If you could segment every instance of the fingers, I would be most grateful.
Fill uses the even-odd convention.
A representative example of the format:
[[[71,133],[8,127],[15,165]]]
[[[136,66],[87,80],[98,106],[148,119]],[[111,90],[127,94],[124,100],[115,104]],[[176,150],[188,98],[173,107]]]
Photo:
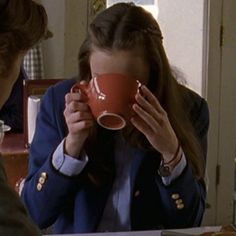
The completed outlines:
[[[141,89],[142,97],[144,97],[158,112],[162,114],[166,114],[165,110],[162,107],[158,100],[144,84],[140,89]]]
[[[158,124],[152,115],[151,115],[140,106],[136,104],[134,104],[133,107],[134,110],[138,116],[138,117],[142,119],[138,122],[138,120],[136,119],[134,117],[133,121],[137,120],[135,121],[137,122],[136,126],[137,125],[141,126],[138,128],[141,129],[147,134],[147,129],[154,130],[156,130],[158,125]],[[143,122],[144,121],[146,122]],[[143,127],[145,128],[142,128]]]
[[[136,94],[135,98],[137,103],[133,105],[133,109],[142,120],[154,131],[160,128],[160,126],[163,126],[166,121],[167,115],[165,111],[161,106],[157,98],[148,90],[146,86],[141,86],[141,91]]]
[[[95,123],[91,120],[81,120],[83,121],[72,123],[70,123],[69,128],[68,126],[70,132],[74,134],[77,133],[77,135],[79,131],[87,129],[93,126],[94,124]]]
[[[69,102],[71,103],[66,104],[66,110],[68,110],[68,112],[72,113],[78,111],[84,112],[88,112],[90,110],[88,105],[85,103],[74,101]]]
[[[90,83],[88,81],[84,80],[80,81],[81,82],[79,83],[84,85]]]
[[[64,116],[70,133],[76,133],[80,132],[80,130],[86,129],[90,127],[94,124],[94,119],[91,112],[89,107],[88,104],[83,101],[83,95],[80,93],[67,93],[65,97],[65,105]]]
[[[140,114],[142,118],[147,118],[149,120],[148,115],[147,117],[148,113],[150,115],[156,120],[160,122],[161,122],[162,118],[162,113],[158,113],[160,112],[150,103],[139,93],[135,95],[137,96],[135,97],[138,105],[138,106],[143,109],[137,109],[135,105],[134,107],[137,111],[136,112],[140,113]],[[146,113],[142,112],[145,111],[146,111]]]
[[[87,99],[85,94],[81,93],[67,93],[65,96],[65,103],[68,104],[73,101],[81,102],[85,102],[86,100]]]
[[[151,127],[144,122],[143,121],[140,117],[136,116],[134,117],[132,117],[131,120],[132,124],[142,133],[146,135],[149,135],[152,131]]]
[[[84,112],[76,111],[78,112],[71,113],[69,117],[68,115],[67,122],[70,123],[76,123],[76,122],[93,120],[93,118],[91,114],[92,113]]]

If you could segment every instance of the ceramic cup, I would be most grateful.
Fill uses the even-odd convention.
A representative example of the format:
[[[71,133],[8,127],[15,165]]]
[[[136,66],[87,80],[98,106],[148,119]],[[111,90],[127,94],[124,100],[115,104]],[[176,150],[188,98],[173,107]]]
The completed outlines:
[[[2,142],[4,137],[4,133],[3,126],[4,128],[4,123],[1,119],[0,122],[0,146]]]
[[[7,125],[5,125],[3,120],[0,120],[0,146],[2,142],[4,137],[5,132],[9,131],[11,128]]]
[[[124,128],[129,121],[133,113],[132,110],[132,106],[135,101],[135,95],[141,85],[139,81],[132,77],[122,75],[118,74],[103,74],[92,78],[88,84],[83,84],[77,83],[72,87],[71,92],[81,92],[85,94],[87,98],[87,102],[95,119],[97,120],[98,124],[107,129],[114,130],[118,130]]]

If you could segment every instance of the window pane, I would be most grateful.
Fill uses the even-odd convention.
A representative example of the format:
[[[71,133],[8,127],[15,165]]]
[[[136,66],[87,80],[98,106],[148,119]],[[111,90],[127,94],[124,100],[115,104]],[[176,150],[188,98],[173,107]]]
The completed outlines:
[[[133,2],[138,5],[155,5],[156,0],[133,0],[132,2]],[[119,2],[131,2],[130,0],[107,0],[107,6],[109,6]]]
[[[159,0],[133,0],[132,2],[136,4],[137,5],[141,6],[142,7],[151,13],[156,20],[158,16],[158,6],[157,1]],[[119,2],[131,2],[130,0],[107,0],[107,7],[108,7]]]

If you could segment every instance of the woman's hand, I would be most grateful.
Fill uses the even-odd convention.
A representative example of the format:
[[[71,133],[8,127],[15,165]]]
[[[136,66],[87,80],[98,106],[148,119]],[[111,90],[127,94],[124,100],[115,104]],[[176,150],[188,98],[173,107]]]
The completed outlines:
[[[164,161],[167,162],[171,160],[175,154],[178,147],[178,140],[174,131],[169,121],[168,116],[165,110],[161,106],[159,102],[155,96],[148,89],[144,84],[140,89],[142,93],[138,92],[135,97],[137,103],[133,104],[133,109],[137,115],[131,119],[132,124],[141,132],[144,134],[152,146],[163,155]]]
[[[89,107],[86,103],[85,101],[86,97],[83,93],[68,93],[65,97],[65,106],[64,115],[68,129],[68,134],[65,140],[65,153],[73,157],[78,158],[81,151],[83,145],[89,134],[91,128],[94,124],[94,119],[91,112]]]

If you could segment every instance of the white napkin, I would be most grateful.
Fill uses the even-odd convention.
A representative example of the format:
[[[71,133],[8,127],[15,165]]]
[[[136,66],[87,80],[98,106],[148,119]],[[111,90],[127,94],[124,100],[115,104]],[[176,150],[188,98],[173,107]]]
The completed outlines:
[[[4,134],[4,123],[1,119],[0,122],[0,146],[3,140]]]
[[[28,123],[28,143],[31,144],[34,134],[35,130],[37,114],[38,114],[40,107],[41,97],[43,96],[37,95],[39,96],[33,95],[28,97],[27,117]]]

